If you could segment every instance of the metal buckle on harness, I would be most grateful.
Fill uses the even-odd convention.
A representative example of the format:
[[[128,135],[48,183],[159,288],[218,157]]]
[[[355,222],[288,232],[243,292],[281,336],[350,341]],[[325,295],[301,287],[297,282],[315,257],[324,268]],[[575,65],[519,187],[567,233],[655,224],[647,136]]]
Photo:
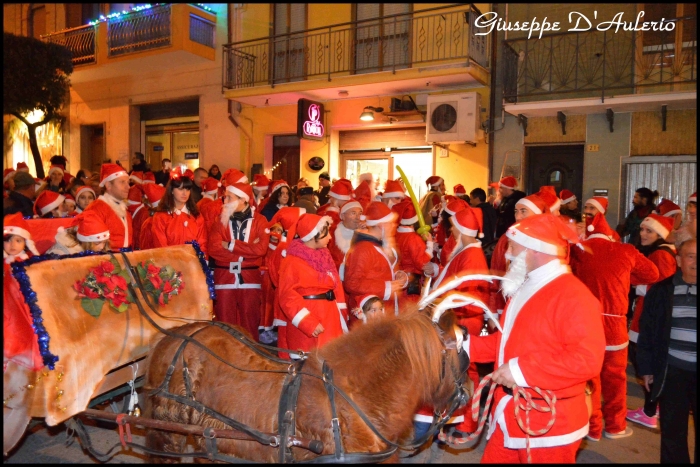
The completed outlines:
[[[333,430],[339,429],[339,420],[337,417],[331,419],[331,426]]]
[[[279,447],[280,443],[279,442],[279,437],[275,436],[274,435],[271,439],[270,444],[268,444],[272,447]]]
[[[229,272],[233,274],[240,274],[241,272],[241,263],[240,261],[238,262],[230,262],[229,265]]]

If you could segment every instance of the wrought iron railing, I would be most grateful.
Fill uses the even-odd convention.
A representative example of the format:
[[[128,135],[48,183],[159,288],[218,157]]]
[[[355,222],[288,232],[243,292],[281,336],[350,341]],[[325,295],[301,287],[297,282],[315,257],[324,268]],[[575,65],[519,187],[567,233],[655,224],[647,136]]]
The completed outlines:
[[[96,62],[96,27],[93,25],[87,25],[65,30],[41,37],[48,42],[56,43],[66,47],[72,52],[72,61],[74,65],[91,64]]]
[[[472,4],[453,7],[443,7],[406,14],[392,15],[374,19],[346,23],[224,45],[223,88],[233,89],[312,79],[326,78],[330,81],[334,76],[384,71],[390,71],[438,62],[464,59],[475,62],[484,68],[488,68],[487,36],[476,36],[474,28],[469,26],[480,13]]]
[[[664,91],[685,89],[697,82],[697,62],[696,17],[670,19],[683,27],[679,31],[656,31],[654,37],[654,42],[660,45],[644,45],[642,33],[627,31],[596,31],[554,34],[538,39],[513,39],[504,41],[504,97],[506,102],[529,101],[567,97],[594,97],[615,94],[630,94],[644,91]]]
[[[171,4],[164,4],[132,14],[123,18],[116,17],[108,20],[108,56],[115,56],[163,47],[171,45]]]
[[[189,21],[189,36],[191,41],[198,43],[211,48],[214,48],[215,40],[215,31],[216,25],[213,23],[193,14],[190,14]]]

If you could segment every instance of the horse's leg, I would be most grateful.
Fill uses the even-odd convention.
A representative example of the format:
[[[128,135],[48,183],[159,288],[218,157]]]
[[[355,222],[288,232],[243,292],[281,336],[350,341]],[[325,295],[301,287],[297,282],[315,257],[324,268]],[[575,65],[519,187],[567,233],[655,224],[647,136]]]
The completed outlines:
[[[161,451],[173,453],[184,453],[187,436],[167,431],[155,429],[147,429],[145,439],[146,447],[157,451]],[[181,420],[173,420],[173,418],[178,418],[176,403],[164,400],[155,396],[151,396],[148,404],[146,404],[145,417],[166,421],[176,421],[182,423],[187,423],[187,421]],[[174,457],[158,456],[150,455],[150,461],[154,463],[179,463],[181,459]]]

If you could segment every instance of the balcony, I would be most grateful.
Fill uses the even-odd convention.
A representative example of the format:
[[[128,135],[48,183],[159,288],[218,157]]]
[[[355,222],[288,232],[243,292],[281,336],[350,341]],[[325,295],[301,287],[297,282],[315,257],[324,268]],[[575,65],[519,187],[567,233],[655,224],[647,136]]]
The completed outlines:
[[[215,41],[216,19],[215,15],[192,4],[159,4],[155,6],[126,14],[107,18],[97,23],[61,31],[42,36],[43,40],[64,45],[71,51],[76,72],[96,66],[114,64],[126,60],[131,60],[147,57],[152,62],[155,56],[174,52],[178,55],[192,55],[213,61],[215,57]],[[155,62],[161,64],[173,62],[173,55]],[[135,64],[131,61],[127,67],[120,67],[126,71]],[[77,77],[79,81],[80,73],[75,73],[72,78]]]
[[[227,98],[238,98],[263,93],[280,92],[279,85],[289,91],[364,84],[403,79],[419,79],[424,87],[427,77],[462,74],[462,83],[468,82],[475,86],[484,86],[488,81],[488,36],[477,36],[471,24],[480,13],[472,4],[454,7],[443,7],[330,26],[223,45],[223,91]],[[457,85],[459,80],[453,79],[449,84]]]
[[[673,31],[655,32],[653,43],[645,45],[643,34],[630,31],[593,31],[554,34],[538,39],[515,39],[504,41],[504,98],[507,103],[516,104],[564,99],[598,98],[603,101],[614,96],[621,96],[658,93],[683,93],[696,90],[697,66],[696,17],[674,18],[676,25]]]

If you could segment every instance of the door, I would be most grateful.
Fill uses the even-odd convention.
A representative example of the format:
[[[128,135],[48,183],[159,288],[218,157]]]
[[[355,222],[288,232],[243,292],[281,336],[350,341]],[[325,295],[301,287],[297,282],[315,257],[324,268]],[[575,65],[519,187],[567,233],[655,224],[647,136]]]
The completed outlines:
[[[573,192],[580,201],[582,197],[583,169],[584,145],[562,145],[560,146],[531,146],[526,148],[527,180],[526,190],[528,194],[536,193],[542,185],[552,185],[558,194],[563,189],[567,189]]]
[[[102,164],[106,158],[104,131],[104,124],[99,124],[95,125],[80,125],[81,137],[81,150],[80,167],[99,173]]]
[[[353,186],[356,187],[359,185],[359,175],[366,173],[372,173],[376,184],[376,191],[381,192],[386,181],[391,176],[390,171],[389,157],[365,157],[354,155],[344,159],[345,169],[344,177],[352,182]]]
[[[410,184],[418,200],[420,200],[427,193],[428,189],[425,183],[426,175],[434,173],[433,168],[433,158],[431,152],[416,152],[412,153],[392,153],[393,169],[393,179],[399,179],[401,175],[395,168],[398,165],[403,171],[407,177]]]
[[[275,167],[272,173],[272,180],[285,180],[293,188],[296,184],[300,177],[300,139],[295,135],[287,135],[283,136],[273,136],[273,167]]]

